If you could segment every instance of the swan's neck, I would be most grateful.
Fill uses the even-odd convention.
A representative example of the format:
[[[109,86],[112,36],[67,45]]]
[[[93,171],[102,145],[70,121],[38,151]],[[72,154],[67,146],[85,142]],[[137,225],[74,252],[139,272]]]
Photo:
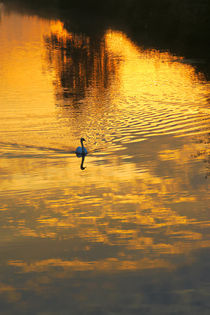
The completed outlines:
[[[84,148],[83,141],[82,139],[81,142],[82,150]]]

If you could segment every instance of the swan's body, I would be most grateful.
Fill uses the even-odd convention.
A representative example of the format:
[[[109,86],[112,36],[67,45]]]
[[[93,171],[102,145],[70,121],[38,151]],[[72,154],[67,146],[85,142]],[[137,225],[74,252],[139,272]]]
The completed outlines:
[[[81,143],[81,147],[79,146],[78,148],[77,146],[76,153],[79,157],[80,156],[84,156],[88,153],[86,148],[84,147],[83,142],[86,140],[83,138],[80,139]]]

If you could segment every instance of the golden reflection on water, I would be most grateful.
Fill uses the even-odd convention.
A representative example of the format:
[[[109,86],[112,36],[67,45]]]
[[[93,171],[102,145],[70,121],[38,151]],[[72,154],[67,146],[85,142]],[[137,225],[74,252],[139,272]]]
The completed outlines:
[[[123,32],[109,31],[99,40],[99,44],[95,44],[96,39],[82,35],[72,34],[66,35],[66,30],[62,31],[62,26],[59,22],[57,31],[46,37],[47,57],[50,65],[57,69],[56,76],[55,91],[59,117],[63,117],[67,124],[71,125],[71,138],[78,137],[85,135],[93,150],[103,148],[116,150],[125,143],[139,142],[151,136],[168,134],[172,134],[176,136],[205,134],[209,128],[209,85],[202,74],[198,72],[181,57],[174,56],[167,52],[160,52],[156,50],[143,50],[130,41]]]
[[[22,272],[40,272],[60,267],[67,273],[86,270],[109,271],[136,270],[154,268],[175,268],[177,262],[170,257],[180,254],[186,255],[194,249],[210,246],[207,230],[210,222],[206,207],[208,196],[205,178],[206,171],[203,154],[196,156],[197,151],[208,155],[207,145],[209,125],[208,106],[209,85],[198,72],[182,58],[154,50],[142,50],[121,32],[108,31],[98,44],[94,38],[67,32],[61,23],[13,15],[13,20],[22,37],[15,33],[9,17],[3,19],[1,33],[5,33],[4,46],[0,54],[3,64],[3,83],[0,87],[1,134],[0,138],[4,146],[1,150],[1,213],[5,216],[0,232],[7,243],[36,239],[41,247],[43,240],[58,241],[61,245],[65,240],[70,241],[66,256],[53,258],[52,249],[45,249],[49,259],[38,253],[32,260],[27,253],[9,259],[9,266],[20,268]],[[90,152],[85,161],[87,169],[80,174],[80,160],[71,154],[82,134],[86,137]],[[189,136],[176,139],[170,134],[177,136]],[[91,253],[98,250],[96,257]],[[75,239],[76,246],[72,244]]]

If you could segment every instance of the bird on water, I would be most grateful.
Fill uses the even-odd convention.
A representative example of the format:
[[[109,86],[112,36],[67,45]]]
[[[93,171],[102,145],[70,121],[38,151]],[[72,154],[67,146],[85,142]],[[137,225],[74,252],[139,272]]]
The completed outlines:
[[[77,155],[79,156],[83,156],[87,155],[87,152],[88,154],[86,147],[85,149],[83,142],[86,140],[83,138],[80,139],[81,145],[82,146],[77,147],[76,152]]]

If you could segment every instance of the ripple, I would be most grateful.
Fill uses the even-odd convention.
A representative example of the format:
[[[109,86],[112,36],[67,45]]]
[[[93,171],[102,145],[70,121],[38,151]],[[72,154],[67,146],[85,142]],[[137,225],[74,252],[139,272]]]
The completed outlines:
[[[208,133],[210,129],[210,116],[202,113],[195,113],[189,110],[182,110],[182,109],[177,112],[171,112],[167,109],[161,110],[153,112],[137,111],[130,117],[131,113],[129,111],[119,112],[122,113],[122,117],[117,117],[112,126],[113,130],[116,130],[112,134],[112,136],[116,137],[124,143],[128,143],[135,142],[137,138],[144,139],[154,136],[164,135],[185,136],[203,133]]]

